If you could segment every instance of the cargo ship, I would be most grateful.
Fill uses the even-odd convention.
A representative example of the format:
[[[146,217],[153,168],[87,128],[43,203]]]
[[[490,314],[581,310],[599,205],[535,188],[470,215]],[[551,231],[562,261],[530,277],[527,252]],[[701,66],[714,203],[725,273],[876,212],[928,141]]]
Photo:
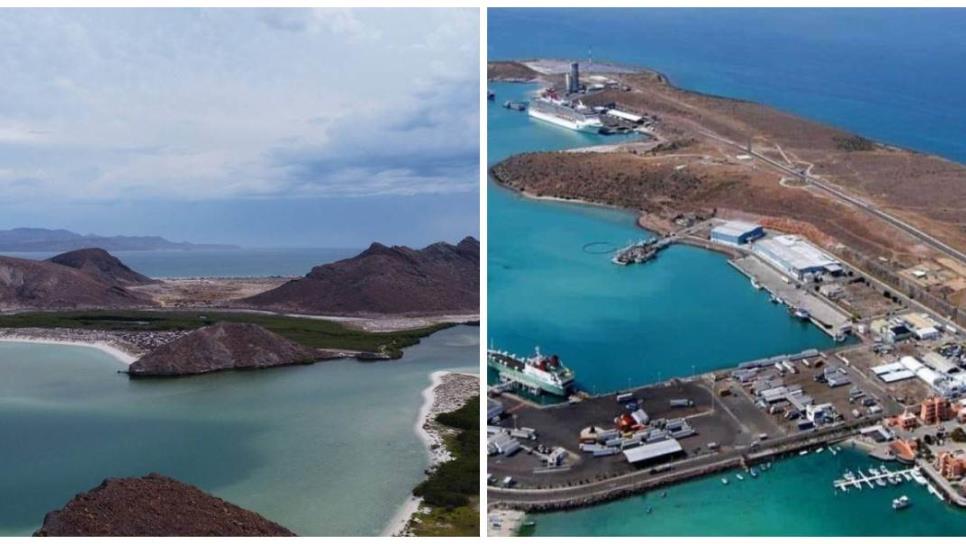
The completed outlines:
[[[542,355],[537,347],[534,357],[523,358],[507,352],[489,349],[487,355],[487,365],[498,372],[501,380],[515,382],[536,392],[543,392],[562,397],[567,396],[574,380],[574,374],[572,370],[564,366],[556,355],[546,356]]]
[[[603,126],[598,114],[578,100],[560,99],[553,89],[548,89],[529,103],[528,116],[559,126],[580,132],[599,133]]]

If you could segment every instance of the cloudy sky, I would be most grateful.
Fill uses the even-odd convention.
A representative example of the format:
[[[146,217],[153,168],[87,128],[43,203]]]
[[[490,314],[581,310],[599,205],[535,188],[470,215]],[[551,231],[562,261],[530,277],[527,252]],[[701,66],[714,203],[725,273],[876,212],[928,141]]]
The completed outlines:
[[[0,229],[22,226],[65,228],[84,233],[141,235],[156,234],[176,240],[235,243],[247,246],[360,247],[372,240],[416,245],[478,234],[479,29],[478,10],[323,10],[4,10],[0,15]]]

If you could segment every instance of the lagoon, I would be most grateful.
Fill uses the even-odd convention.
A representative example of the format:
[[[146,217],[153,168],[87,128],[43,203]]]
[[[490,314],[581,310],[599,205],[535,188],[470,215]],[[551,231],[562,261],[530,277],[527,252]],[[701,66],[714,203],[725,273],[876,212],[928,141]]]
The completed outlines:
[[[246,372],[228,372],[185,378],[133,381],[116,372],[124,367],[104,352],[84,347],[0,342],[0,445],[0,535],[29,535],[41,525],[44,514],[109,477],[138,476],[154,471],[174,477],[271,519],[302,535],[379,535],[423,476],[429,456],[413,429],[422,403],[421,391],[430,385],[430,373],[446,369],[477,372],[478,328],[459,326],[436,333],[409,349],[401,360],[375,363],[340,361]]]

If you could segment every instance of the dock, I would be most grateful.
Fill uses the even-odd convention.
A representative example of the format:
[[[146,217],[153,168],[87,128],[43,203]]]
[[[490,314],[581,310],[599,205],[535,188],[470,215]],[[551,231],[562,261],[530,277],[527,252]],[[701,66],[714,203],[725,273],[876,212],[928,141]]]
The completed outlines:
[[[673,240],[669,237],[665,237],[633,243],[617,251],[611,261],[615,264],[623,266],[630,264],[637,264],[646,262],[652,260],[662,250],[670,246]]]
[[[861,490],[866,485],[871,489],[878,487],[886,487],[890,485],[898,485],[904,482],[914,481],[921,485],[929,485],[918,468],[893,471],[883,465],[877,468],[872,467],[865,470],[859,469],[855,472],[849,471],[840,479],[834,481],[833,486],[841,491],[846,492],[851,488]]]
[[[792,311],[797,312],[801,319],[808,319],[821,330],[834,338],[841,338],[851,327],[851,316],[815,294],[806,289],[799,288],[796,282],[765,263],[752,254],[728,262],[732,266],[750,279],[756,287],[764,290],[772,296],[773,302],[779,302],[787,306]]]

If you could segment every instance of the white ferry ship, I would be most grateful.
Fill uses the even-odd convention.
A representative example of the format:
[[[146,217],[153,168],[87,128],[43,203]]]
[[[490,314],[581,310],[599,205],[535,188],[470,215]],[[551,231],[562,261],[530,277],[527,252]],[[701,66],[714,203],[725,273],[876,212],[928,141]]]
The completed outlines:
[[[537,348],[535,356],[524,358],[506,352],[489,349],[487,355],[488,366],[493,368],[499,372],[501,380],[512,381],[532,389],[560,396],[566,396],[574,381],[573,371],[563,365],[556,355],[543,356]]]

